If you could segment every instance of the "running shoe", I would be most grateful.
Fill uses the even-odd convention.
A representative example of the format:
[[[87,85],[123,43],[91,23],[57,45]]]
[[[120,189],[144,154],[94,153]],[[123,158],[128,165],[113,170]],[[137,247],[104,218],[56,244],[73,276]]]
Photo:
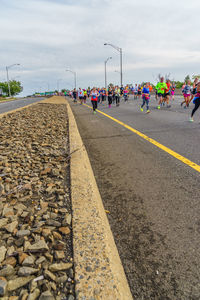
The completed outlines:
[[[194,121],[192,117],[190,117],[189,122],[193,122]]]
[[[141,112],[143,112],[143,108],[142,107],[140,108]]]
[[[147,114],[150,113],[150,110],[147,110],[146,112]]]
[[[96,114],[96,111],[92,112],[95,114]]]
[[[157,109],[160,109],[160,106],[157,106]]]

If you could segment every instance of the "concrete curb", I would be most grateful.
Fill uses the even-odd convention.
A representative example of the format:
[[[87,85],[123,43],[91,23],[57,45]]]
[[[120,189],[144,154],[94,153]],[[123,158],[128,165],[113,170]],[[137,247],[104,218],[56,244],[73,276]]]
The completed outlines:
[[[101,299],[116,300],[133,300],[114,240],[108,221],[90,163],[86,150],[84,146],[77,127],[76,122],[69,103],[67,103],[68,111],[71,160],[71,191],[73,215],[73,236],[74,258],[75,267],[76,295],[78,300],[97,300]]]

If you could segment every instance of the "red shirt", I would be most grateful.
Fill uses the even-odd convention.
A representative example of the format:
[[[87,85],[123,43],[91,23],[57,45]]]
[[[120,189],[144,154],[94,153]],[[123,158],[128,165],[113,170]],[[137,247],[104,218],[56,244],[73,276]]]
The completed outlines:
[[[170,89],[171,84],[169,82],[167,83],[166,84],[168,88],[167,90],[166,88],[166,93],[168,93]]]

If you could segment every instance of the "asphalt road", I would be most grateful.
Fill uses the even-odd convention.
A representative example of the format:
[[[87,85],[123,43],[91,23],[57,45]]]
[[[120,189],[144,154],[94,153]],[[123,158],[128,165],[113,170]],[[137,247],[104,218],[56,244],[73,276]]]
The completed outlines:
[[[24,98],[12,101],[3,102],[1,103],[0,101],[0,114],[3,113],[23,107],[30,104],[38,102],[44,99],[45,98],[37,97],[33,97],[35,98],[27,97],[29,98]]]
[[[154,299],[179,300],[200,299],[200,195],[199,190],[200,174],[189,166],[178,160],[112,120],[98,113],[94,115],[88,107],[73,103],[69,100],[90,159],[104,205],[105,209],[109,211],[108,218],[134,299],[141,300]],[[99,109],[119,120],[120,120],[198,164],[200,164],[200,110],[196,114],[194,123],[187,122],[192,108],[186,109],[180,107],[181,97],[177,98],[170,108],[155,109],[156,103],[152,96],[150,107],[151,111],[150,115],[140,112],[138,101],[133,99],[126,103],[121,103],[120,107],[114,107],[110,109],[105,105],[99,105]]]

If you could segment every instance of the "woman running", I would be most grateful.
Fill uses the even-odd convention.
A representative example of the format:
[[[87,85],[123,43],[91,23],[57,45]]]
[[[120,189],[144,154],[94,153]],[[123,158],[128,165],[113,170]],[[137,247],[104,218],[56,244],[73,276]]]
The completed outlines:
[[[140,83],[138,86],[138,95],[139,101],[141,99],[142,89]]]
[[[146,103],[146,109],[147,109],[146,113],[150,113],[149,106],[150,93],[149,89],[149,85],[150,84],[146,83],[142,91],[142,96],[143,102],[141,106],[141,110],[143,113],[143,107]]]
[[[116,106],[119,106],[120,100],[120,88],[117,86],[116,85],[115,92],[115,96]]]
[[[200,81],[197,85],[195,97],[194,96],[193,102],[195,105],[194,109],[192,111],[191,116],[189,121],[191,122],[195,121],[193,120],[193,116],[197,109],[199,108],[200,104]]]
[[[98,98],[99,94],[97,89],[95,88],[93,88],[91,92],[91,101],[93,108],[93,113],[96,114],[97,105],[98,101]]]
[[[111,88],[109,86],[108,93],[108,105],[110,109],[111,107],[111,106],[113,98],[113,92]]]
[[[188,80],[186,83],[186,84],[182,91],[183,92],[184,100],[181,104],[181,106],[185,103],[184,109],[185,108],[187,108],[189,106],[191,94],[192,89],[191,86],[191,82]]]
[[[170,101],[174,100],[172,101],[174,101],[175,97],[174,99],[175,89],[175,85],[173,82],[171,89]]]
[[[196,94],[196,90],[198,81],[198,77],[197,79],[196,77],[193,83],[193,87],[191,96],[189,104],[193,99],[195,94]]]
[[[87,92],[84,88],[83,93],[83,100],[85,104],[86,102],[87,96]]]

